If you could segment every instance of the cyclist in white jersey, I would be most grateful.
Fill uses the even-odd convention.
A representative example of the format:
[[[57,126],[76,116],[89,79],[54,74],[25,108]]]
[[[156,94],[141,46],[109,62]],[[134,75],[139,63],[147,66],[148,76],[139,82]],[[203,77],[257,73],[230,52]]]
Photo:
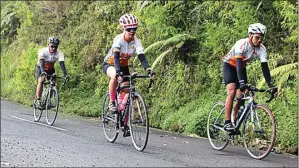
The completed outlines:
[[[43,80],[44,82],[46,75],[51,75],[56,72],[55,71],[54,65],[57,60],[59,61],[60,67],[65,78],[68,78],[64,62],[64,56],[62,52],[57,49],[59,45],[60,41],[58,38],[54,37],[49,37],[48,40],[48,47],[41,48],[38,52],[38,60],[36,66],[36,78],[38,79],[38,83],[36,89],[37,105],[40,106],[40,98],[42,93],[43,85]]]
[[[109,87],[110,98],[109,109],[112,114],[117,112],[115,96],[116,94],[117,81],[122,82],[122,86],[124,85],[128,85],[128,81],[123,81],[123,75],[130,75],[128,64],[129,64],[129,59],[136,54],[141,62],[143,67],[151,78],[154,78],[154,73],[150,67],[145,57],[142,45],[140,40],[135,36],[138,26],[138,18],[134,15],[130,14],[126,14],[121,16],[119,20],[120,25],[124,32],[120,34],[114,38],[112,46],[105,58],[102,69],[106,75],[110,78]],[[123,100],[126,92],[122,92],[118,98],[117,102],[118,101],[120,106],[126,103]],[[125,129],[128,129],[125,122]]]
[[[262,43],[262,41],[266,32],[266,27],[260,23],[256,23],[249,25],[248,30],[248,37],[244,39],[237,41],[230,51],[223,58],[223,75],[224,81],[226,85],[227,91],[227,96],[225,104],[225,125],[224,129],[228,131],[233,131],[234,129],[231,122],[230,117],[233,105],[233,100],[237,91],[238,98],[246,89],[247,78],[246,69],[246,64],[250,61],[255,58],[259,58],[261,65],[263,74],[269,88],[272,88],[272,92],[276,94],[277,90],[272,83],[270,72],[267,61],[268,61],[268,57],[267,52],[265,47]],[[234,110],[236,115],[240,107],[240,106],[244,104],[244,101],[238,101],[236,105]]]

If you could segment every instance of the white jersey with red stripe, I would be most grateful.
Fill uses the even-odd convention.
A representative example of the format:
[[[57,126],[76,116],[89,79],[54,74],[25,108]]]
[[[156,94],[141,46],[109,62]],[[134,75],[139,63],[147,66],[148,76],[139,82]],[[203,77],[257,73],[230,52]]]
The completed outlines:
[[[42,59],[46,60],[45,61],[45,70],[50,70],[54,68],[54,64],[58,59],[59,63],[60,61],[64,61],[64,57],[63,53],[58,50],[54,53],[50,53],[48,47],[43,47],[45,48],[41,48],[38,52],[38,58],[37,65],[40,66],[39,60]]]
[[[114,58],[113,51],[119,51],[120,53],[120,66],[128,66],[129,60],[134,54],[140,55],[138,54],[144,54],[143,48],[140,40],[135,36],[133,40],[129,43],[125,40],[124,35],[124,33],[118,35],[114,38],[112,47],[109,51],[104,60],[104,62],[110,64],[110,65],[114,65]]]
[[[236,56],[238,56],[238,58],[243,58],[241,59],[245,62],[247,62],[255,58],[259,58],[260,60],[260,62],[266,62],[268,61],[268,57],[266,49],[264,45],[263,44],[259,44],[261,45],[257,47],[251,45],[249,42],[249,38],[238,40],[229,52],[230,53],[226,54],[223,58],[223,61],[228,63],[236,67]]]

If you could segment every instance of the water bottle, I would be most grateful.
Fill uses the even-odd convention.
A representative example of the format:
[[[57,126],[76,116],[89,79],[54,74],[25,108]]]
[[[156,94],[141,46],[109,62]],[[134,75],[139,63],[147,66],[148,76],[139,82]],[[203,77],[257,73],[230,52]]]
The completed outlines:
[[[129,96],[128,92],[127,95],[126,93],[123,100],[119,105],[119,110],[122,111],[124,110],[128,99],[128,94]]]
[[[42,94],[42,98],[41,101],[42,99],[42,104],[44,104],[45,103],[48,90],[48,88],[44,87],[43,90]]]
[[[245,106],[240,106],[240,110],[239,108],[237,115],[237,119],[241,119],[240,118],[245,108],[243,107]]]

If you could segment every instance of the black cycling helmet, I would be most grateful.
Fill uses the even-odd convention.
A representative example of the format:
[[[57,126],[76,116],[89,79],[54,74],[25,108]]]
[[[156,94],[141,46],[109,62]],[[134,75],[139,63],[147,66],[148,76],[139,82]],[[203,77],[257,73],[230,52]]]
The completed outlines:
[[[60,40],[58,38],[54,37],[49,37],[48,39],[48,43],[54,46],[58,46],[60,42]]]

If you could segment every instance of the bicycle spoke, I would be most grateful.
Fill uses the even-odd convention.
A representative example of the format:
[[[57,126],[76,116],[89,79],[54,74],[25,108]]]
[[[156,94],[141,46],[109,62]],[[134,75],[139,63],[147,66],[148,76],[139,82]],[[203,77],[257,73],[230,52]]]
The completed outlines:
[[[225,148],[227,145],[229,141],[227,132],[223,129],[224,122],[225,118],[224,108],[224,104],[220,102],[218,102],[214,104],[209,113],[207,125],[207,132],[209,141],[213,148],[217,150],[221,150]]]
[[[35,97],[35,98],[33,102],[34,116],[34,121],[37,122],[39,121],[42,116],[43,110],[42,110],[38,108],[36,96]]]
[[[147,144],[149,132],[149,127],[148,114],[146,106],[144,101],[140,94],[136,93],[135,92],[135,97],[132,103],[131,104],[132,106],[130,110],[130,115],[129,126],[130,128],[132,141],[136,150],[141,151],[143,151],[145,148]]]
[[[103,98],[102,109],[102,116],[101,114],[102,121],[102,125],[105,136],[105,137],[109,143],[110,142],[113,143],[117,139],[119,131],[118,123],[118,119],[116,114],[112,115],[110,114],[108,106],[109,106],[109,93],[106,93]]]
[[[247,151],[250,155],[252,157],[256,159],[261,159],[267,156],[271,151],[275,142],[276,132],[276,124],[272,113],[269,109],[264,106],[260,105],[257,105],[255,109],[255,110],[248,114],[243,129],[243,142]],[[256,114],[258,116],[258,120],[256,116]]]
[[[46,120],[49,125],[53,125],[57,117],[59,104],[59,99],[58,92],[56,88],[52,88],[49,92],[49,93],[46,103]]]

